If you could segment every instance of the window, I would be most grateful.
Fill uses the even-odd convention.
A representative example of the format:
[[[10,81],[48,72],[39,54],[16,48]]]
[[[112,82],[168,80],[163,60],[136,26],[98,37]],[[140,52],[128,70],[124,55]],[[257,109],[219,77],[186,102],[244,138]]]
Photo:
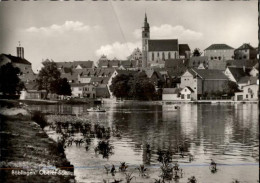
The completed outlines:
[[[253,98],[253,95],[251,95],[251,98]]]
[[[169,51],[168,55],[168,59],[171,59],[171,53]]]
[[[188,94],[187,97],[187,99],[190,99],[190,94]]]
[[[185,88],[185,93],[187,91]]]
[[[212,60],[215,58],[211,57],[211,61]]]
[[[165,55],[163,51],[162,55],[162,59],[165,60]]]
[[[220,55],[219,57],[218,57],[220,61],[221,59]]]
[[[160,56],[158,51],[157,56],[158,58]]]
[[[184,94],[181,94],[181,99],[184,99]]]
[[[152,51],[152,61],[154,61],[154,53]]]
[[[248,94],[246,94],[246,98],[248,98]]]
[[[196,89],[196,87],[193,88]]]

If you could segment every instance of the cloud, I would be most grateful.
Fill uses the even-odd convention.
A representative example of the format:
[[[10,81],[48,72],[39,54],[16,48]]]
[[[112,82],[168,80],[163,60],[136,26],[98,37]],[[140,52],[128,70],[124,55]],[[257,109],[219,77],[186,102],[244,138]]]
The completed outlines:
[[[41,33],[46,35],[59,34],[63,34],[67,32],[87,32],[93,29],[99,29],[99,26],[94,26],[84,25],[84,23],[77,21],[66,21],[64,24],[60,25],[53,24],[53,25],[46,27],[38,27],[40,28],[35,27],[31,27],[25,30],[26,32],[33,33]]]
[[[99,57],[104,54],[105,55],[109,58],[107,59],[113,59],[115,56],[118,59],[125,59],[132,53],[134,49],[138,47],[141,48],[141,42],[138,42],[134,43],[130,42],[124,43],[114,42],[113,44],[103,45],[97,50],[96,51],[96,55]]]
[[[156,26],[152,26],[150,29],[150,37],[153,39],[176,39],[188,41],[189,40],[198,40],[202,38],[203,36],[203,34],[199,32],[194,31],[189,29],[187,29],[180,25],[174,26],[168,24],[164,24],[158,27]],[[136,38],[139,39],[140,39],[142,34],[141,35],[142,30],[140,29],[136,29],[133,33]]]

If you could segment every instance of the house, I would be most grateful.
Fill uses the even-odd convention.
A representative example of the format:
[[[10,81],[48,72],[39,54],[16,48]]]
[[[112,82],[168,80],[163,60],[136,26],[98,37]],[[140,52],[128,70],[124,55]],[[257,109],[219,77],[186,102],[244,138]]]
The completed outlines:
[[[72,83],[70,84],[72,93],[72,97],[76,97],[83,98],[84,89],[83,91],[83,89],[85,85],[85,83]]]
[[[208,57],[210,61],[211,60],[229,60],[234,58],[234,48],[231,47],[231,46],[224,44],[212,44],[212,45],[205,49],[204,51],[204,55]]]
[[[238,48],[234,51],[235,57],[235,59],[257,59],[257,53],[256,49],[249,44],[248,43],[244,43],[243,45]]]
[[[170,101],[179,100],[180,96],[179,95],[181,89],[179,88],[164,88],[163,91],[162,96],[162,100],[165,101]]]
[[[25,83],[25,87],[21,92],[20,96],[20,100],[31,99],[40,99],[44,98],[44,96],[46,92],[46,90],[38,90],[36,83],[37,82],[27,82],[29,83]]]
[[[162,100],[167,101],[191,101],[192,97],[193,98],[195,97],[191,95],[194,95],[194,91],[189,87],[185,86],[187,87],[181,88],[165,88],[163,89]]]
[[[191,99],[194,100],[198,100],[203,94],[215,92],[224,90],[223,89],[223,85],[227,80],[228,82],[228,77],[222,72],[218,70],[199,69],[195,69],[191,68],[186,71],[181,77],[181,81],[180,88],[190,87],[194,92]]]
[[[234,100],[237,101],[258,101],[259,99],[258,100],[259,86],[259,79],[256,77],[252,78],[252,79],[248,81],[248,84],[242,87],[242,92],[236,92],[235,95]]]
[[[162,88],[164,86],[165,82],[166,82],[164,78],[160,73],[161,72],[156,71],[153,69],[145,68],[147,69],[143,69],[143,70],[146,75],[148,79],[149,77],[150,82],[157,88]]]
[[[85,83],[84,87],[83,88],[83,97],[86,98],[96,98],[96,85],[91,83]]]
[[[250,69],[248,68],[242,67],[244,68],[232,67],[227,67],[225,71],[224,70],[224,74],[229,78],[229,80],[234,82],[238,84],[240,90],[242,87],[242,86],[246,85],[248,81],[248,80],[250,77]]]
[[[133,61],[137,61],[137,67],[141,67],[142,65],[141,60],[142,62],[142,51],[138,48],[137,47],[127,59]]]
[[[258,77],[259,75],[259,63],[258,63],[254,66],[253,67],[250,72],[250,75],[253,76]]]

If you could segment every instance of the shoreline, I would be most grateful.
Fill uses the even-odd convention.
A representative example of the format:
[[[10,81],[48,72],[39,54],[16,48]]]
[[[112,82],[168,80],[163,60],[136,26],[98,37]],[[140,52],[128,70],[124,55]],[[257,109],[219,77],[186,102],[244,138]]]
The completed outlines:
[[[0,170],[1,180],[4,182],[48,182],[75,183],[74,166],[67,160],[65,153],[58,149],[58,143],[51,139],[43,129],[36,122],[31,120],[31,114],[24,109],[12,107],[10,108],[2,108],[0,113],[1,127],[0,131],[1,141],[1,157]],[[16,114],[13,112],[16,111]]]

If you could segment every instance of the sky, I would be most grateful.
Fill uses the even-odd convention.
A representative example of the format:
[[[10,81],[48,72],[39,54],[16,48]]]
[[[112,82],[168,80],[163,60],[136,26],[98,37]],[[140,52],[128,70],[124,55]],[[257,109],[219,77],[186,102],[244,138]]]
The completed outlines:
[[[90,60],[97,61],[103,53],[110,59],[116,58],[121,59],[126,59],[132,52],[137,47],[141,48],[141,29],[143,25],[145,12],[147,13],[148,21],[150,25],[150,39],[178,39],[180,43],[188,43],[191,49],[198,48],[202,51],[212,44],[224,43],[234,48],[240,47],[243,43],[250,43],[253,47],[258,47],[258,11],[257,0],[251,1],[181,1],[177,2],[167,1],[89,1],[77,2],[73,1],[63,2],[39,1],[35,2],[16,2],[12,1],[0,2],[0,53],[16,55],[16,50],[19,40],[25,51],[24,55],[26,59],[31,62],[34,71],[40,66],[42,61],[48,58],[58,62],[61,61],[83,61]]]

